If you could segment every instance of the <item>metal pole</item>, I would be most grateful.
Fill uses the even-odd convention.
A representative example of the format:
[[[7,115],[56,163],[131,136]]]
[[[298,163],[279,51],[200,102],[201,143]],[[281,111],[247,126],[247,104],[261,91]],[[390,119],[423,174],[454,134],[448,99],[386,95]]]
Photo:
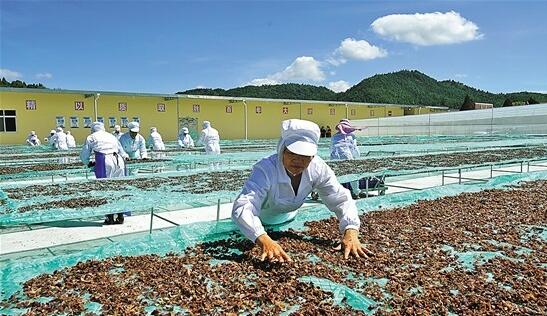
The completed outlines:
[[[490,165],[490,178],[494,177],[493,176],[493,165]]]
[[[458,169],[459,184],[461,184],[461,179],[462,181],[461,176],[461,169]]]
[[[94,115],[95,121],[97,121],[98,115],[98,100],[100,96],[100,93],[96,93],[95,95],[94,102]]]
[[[523,161],[521,161],[520,164],[520,173],[523,173]]]
[[[153,233],[152,232],[153,222],[154,213],[154,209],[152,206],[151,210],[150,223],[150,227],[149,234]]]
[[[429,113],[428,116],[428,136],[431,136],[431,113]]]
[[[349,119],[348,112],[348,105],[346,102],[345,106],[346,110],[346,119]]]
[[[217,214],[216,221],[218,222],[220,219],[220,199],[218,199],[217,206]]]
[[[442,186],[446,185],[445,184],[445,179],[444,181],[445,177],[444,170],[442,172]]]
[[[181,128],[179,125],[180,120],[179,107],[179,100],[180,96],[178,95],[177,94],[176,105],[176,111],[177,115],[176,122],[176,129],[175,134],[176,132],[176,137],[178,140],[178,134]]]
[[[245,99],[243,100],[244,110],[244,120],[245,140],[248,140],[248,109],[247,104]]]
[[[494,108],[492,105],[491,118],[490,134],[491,136],[493,132],[493,122],[494,112]]]

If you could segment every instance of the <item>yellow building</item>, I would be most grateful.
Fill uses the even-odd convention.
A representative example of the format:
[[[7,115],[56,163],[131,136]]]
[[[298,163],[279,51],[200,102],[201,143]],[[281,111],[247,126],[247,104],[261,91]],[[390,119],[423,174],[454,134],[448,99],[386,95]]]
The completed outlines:
[[[269,139],[279,137],[279,127],[282,120],[293,118],[299,118],[312,121],[321,126],[330,126],[333,130],[340,119],[346,118],[350,120],[392,116],[401,116],[406,114],[405,108],[399,105],[325,101],[291,100],[163,94],[128,93],[116,92],[15,88],[0,88],[0,144],[23,144],[30,131],[34,130],[41,139],[47,136],[51,130],[59,126],[71,131],[77,143],[81,144],[90,132],[89,127],[92,121],[103,121],[108,131],[113,130],[114,125],[122,125],[122,132],[130,121],[139,121],[141,125],[141,134],[146,138],[151,127],[157,127],[164,140],[175,141],[181,127],[188,127],[194,137],[198,135],[204,120],[208,120],[218,130],[222,139]]]

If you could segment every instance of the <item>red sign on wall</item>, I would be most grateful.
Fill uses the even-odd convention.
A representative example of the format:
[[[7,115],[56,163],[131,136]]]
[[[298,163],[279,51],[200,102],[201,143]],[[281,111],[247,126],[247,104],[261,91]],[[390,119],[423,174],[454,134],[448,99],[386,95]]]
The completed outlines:
[[[255,113],[257,114],[261,114],[262,112],[262,107],[260,106],[256,106],[255,109]]]
[[[26,100],[26,110],[36,110],[36,100]]]
[[[283,115],[284,114],[288,114],[289,110],[288,107],[283,107],[282,110]]]
[[[74,107],[75,111],[83,111],[84,109],[84,102],[82,101],[75,101],[74,103]]]
[[[330,114],[331,115],[335,115],[336,113],[336,109],[335,108],[331,108],[330,110],[329,108]]]
[[[307,108],[307,113],[308,115],[312,115],[313,113],[313,108]]]
[[[200,112],[200,105],[198,104],[194,104],[193,107],[193,112]]]
[[[166,109],[165,104],[159,103],[157,105],[157,111],[160,112],[165,112]]]
[[[119,102],[121,103],[118,103],[118,109],[120,112],[124,112],[127,111],[127,103],[123,102]]]
[[[226,108],[226,113],[232,113],[232,106],[231,105],[227,105]]]

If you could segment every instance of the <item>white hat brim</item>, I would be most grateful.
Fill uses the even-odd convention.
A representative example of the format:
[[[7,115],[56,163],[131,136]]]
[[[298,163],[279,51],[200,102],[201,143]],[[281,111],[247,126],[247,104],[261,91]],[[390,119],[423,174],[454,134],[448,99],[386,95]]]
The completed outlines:
[[[317,153],[317,145],[314,144],[309,142],[301,141],[296,141],[291,144],[287,145],[287,149],[291,152],[299,155],[306,156],[315,156]]]

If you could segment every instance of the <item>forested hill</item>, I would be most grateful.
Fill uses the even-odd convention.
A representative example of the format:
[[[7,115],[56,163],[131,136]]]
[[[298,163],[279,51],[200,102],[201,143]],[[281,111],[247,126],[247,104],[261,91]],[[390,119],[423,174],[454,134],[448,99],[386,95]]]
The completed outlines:
[[[337,93],[325,87],[319,87],[311,85],[301,84],[289,83],[287,84],[239,87],[227,90],[221,89],[193,89],[182,92],[176,94],[203,95],[237,97],[271,98],[276,99],[318,100],[328,101],[337,100]]]
[[[543,103],[547,101],[547,94],[523,92],[501,94],[496,94],[473,88],[452,80],[444,81],[438,81],[416,70],[410,71],[404,70],[392,73],[376,75],[363,80],[345,92],[336,93],[326,88],[300,84],[288,84],[257,86],[248,86],[226,90],[222,89],[193,89],[178,93],[183,94],[265,98],[282,99],[317,100],[361,102],[403,104],[414,105],[447,106],[453,108],[460,108],[467,94],[474,102],[492,103],[496,106],[502,106],[508,99],[514,104],[523,104],[531,100]]]

